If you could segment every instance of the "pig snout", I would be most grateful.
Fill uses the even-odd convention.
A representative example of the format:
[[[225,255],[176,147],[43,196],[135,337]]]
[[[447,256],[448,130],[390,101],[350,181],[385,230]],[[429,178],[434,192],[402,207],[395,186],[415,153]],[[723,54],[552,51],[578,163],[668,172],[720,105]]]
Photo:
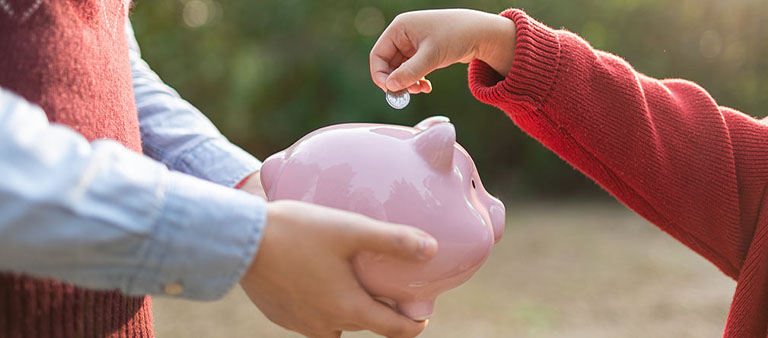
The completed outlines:
[[[491,221],[494,234],[494,243],[498,243],[501,239],[503,235],[505,227],[505,207],[498,199],[492,198],[493,202],[489,209],[489,213]]]
[[[499,242],[503,235],[505,227],[505,207],[502,202],[485,191],[484,191],[479,195],[480,199],[480,203],[486,208],[492,227],[494,239],[494,244]]]

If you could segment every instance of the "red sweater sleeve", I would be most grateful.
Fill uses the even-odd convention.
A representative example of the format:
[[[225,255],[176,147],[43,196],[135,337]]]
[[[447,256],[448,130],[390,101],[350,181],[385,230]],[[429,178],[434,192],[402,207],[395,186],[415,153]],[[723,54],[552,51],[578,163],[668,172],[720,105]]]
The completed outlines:
[[[706,91],[692,82],[681,80],[657,80],[640,74],[621,58],[592,48],[574,33],[553,30],[535,21],[519,10],[510,10],[501,14],[516,22],[518,32],[513,69],[505,79],[478,59],[470,65],[470,87],[476,97],[505,111],[519,127],[597,182],[623,203],[709,260],[730,277],[738,279],[755,236],[768,175],[768,127],[762,122],[732,109],[720,107]]]

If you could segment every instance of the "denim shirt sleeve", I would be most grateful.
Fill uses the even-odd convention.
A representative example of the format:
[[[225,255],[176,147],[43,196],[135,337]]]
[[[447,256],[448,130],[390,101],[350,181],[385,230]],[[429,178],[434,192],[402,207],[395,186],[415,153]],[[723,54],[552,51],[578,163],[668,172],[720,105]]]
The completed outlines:
[[[250,174],[259,169],[261,164],[257,159],[226,139],[209,120],[197,109],[178,95],[173,89],[166,85],[141,57],[140,50],[131,26],[128,22],[126,29],[130,50],[130,58],[136,103],[138,110],[144,154],[164,163],[171,169],[192,175],[212,182],[231,187],[236,185]]]
[[[265,203],[261,198],[168,169],[165,165],[132,151],[113,141],[101,140],[90,143],[81,135],[66,127],[49,123],[42,109],[7,90],[0,88],[0,217],[0,270],[63,280],[82,287],[120,290],[127,294],[172,294],[183,298],[205,300],[218,298],[235,285],[255,255],[265,224]]]

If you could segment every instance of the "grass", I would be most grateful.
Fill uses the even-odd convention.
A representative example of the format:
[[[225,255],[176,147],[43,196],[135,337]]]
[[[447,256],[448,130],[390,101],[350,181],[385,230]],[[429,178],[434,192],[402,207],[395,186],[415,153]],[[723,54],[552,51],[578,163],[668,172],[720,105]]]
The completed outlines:
[[[420,337],[591,337],[720,337],[735,284],[712,265],[620,205],[606,202],[576,203],[507,204],[508,221],[504,239],[495,248],[485,266],[466,284],[441,296],[429,326]],[[218,302],[201,303],[159,298],[154,299],[155,328],[158,337],[299,337],[271,323],[252,305],[238,287]],[[374,337],[368,333],[350,333],[344,337]]]

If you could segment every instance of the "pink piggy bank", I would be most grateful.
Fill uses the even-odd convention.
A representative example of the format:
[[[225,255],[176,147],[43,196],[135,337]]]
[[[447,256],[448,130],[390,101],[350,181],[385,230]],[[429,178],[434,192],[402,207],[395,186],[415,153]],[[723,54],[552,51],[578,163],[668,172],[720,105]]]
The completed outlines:
[[[372,295],[396,307],[398,311],[413,319],[425,319],[432,314],[436,296],[463,283],[471,277],[485,261],[494,243],[499,241],[504,229],[505,209],[502,203],[484,190],[472,159],[457,142],[454,127],[446,117],[431,117],[412,127],[377,124],[340,124],[319,129],[307,135],[285,150],[271,156],[264,162],[261,172],[261,180],[269,200],[292,199],[352,211],[377,219],[421,228],[438,240],[438,252],[432,260],[420,264],[368,252],[358,255],[354,263],[356,273],[363,287]]]

